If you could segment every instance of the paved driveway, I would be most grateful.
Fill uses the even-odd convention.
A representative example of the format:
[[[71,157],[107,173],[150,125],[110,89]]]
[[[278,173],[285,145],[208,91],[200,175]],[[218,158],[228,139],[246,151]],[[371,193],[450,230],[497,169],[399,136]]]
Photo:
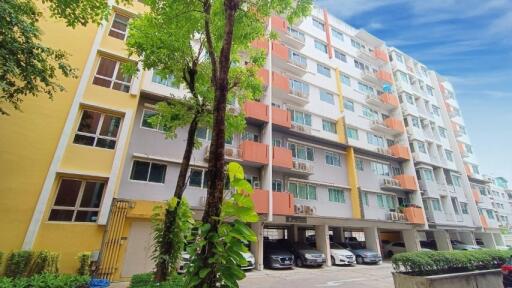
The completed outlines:
[[[358,265],[354,267],[344,267],[336,266],[324,268],[295,268],[292,270],[271,270],[255,271],[248,273],[246,279],[240,282],[240,288],[280,288],[325,287],[362,288],[394,288],[393,280],[391,274],[392,268],[390,262],[385,262],[380,265]]]

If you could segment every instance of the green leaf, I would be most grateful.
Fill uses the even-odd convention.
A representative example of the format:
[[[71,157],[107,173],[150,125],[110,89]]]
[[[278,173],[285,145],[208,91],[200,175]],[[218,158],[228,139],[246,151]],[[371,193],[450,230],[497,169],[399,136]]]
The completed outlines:
[[[204,278],[211,270],[212,269],[207,267],[202,269],[201,269],[199,273],[199,277],[201,278]]]
[[[230,162],[227,166],[227,172],[229,176],[230,182],[231,182],[234,187],[236,185],[232,183],[236,180],[244,179],[245,176],[243,168],[239,163],[235,162]]]

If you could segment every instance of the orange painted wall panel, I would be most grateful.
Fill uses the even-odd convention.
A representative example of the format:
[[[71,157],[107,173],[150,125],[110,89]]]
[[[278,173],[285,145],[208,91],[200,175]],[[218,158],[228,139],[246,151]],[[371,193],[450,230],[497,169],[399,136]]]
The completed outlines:
[[[393,178],[401,182],[400,183],[401,188],[409,190],[416,190],[417,188],[417,186],[415,176],[411,175],[396,175],[398,176],[394,176]]]
[[[242,156],[242,160],[257,163],[264,164],[268,164],[268,153],[267,144],[260,143],[246,140],[240,144],[240,148]]]
[[[271,20],[272,29],[279,32],[287,32],[287,29],[288,25],[286,20],[279,16],[273,16],[272,15]]]
[[[395,144],[389,148],[390,151],[392,156],[397,157],[403,159],[410,159],[410,157],[408,149],[406,146],[398,144]]]
[[[274,41],[272,43],[272,52],[273,56],[281,59],[287,61],[288,59],[288,47],[278,42]]]
[[[273,166],[275,166],[290,169],[292,168],[292,154],[291,150],[284,147],[273,147]]]
[[[291,128],[291,116],[289,112],[287,110],[278,108],[276,107],[272,107],[272,123],[283,127],[290,128]]]
[[[267,122],[269,121],[269,114],[268,105],[265,104],[260,102],[254,101],[248,101],[244,104],[243,108],[246,118],[250,118]]]
[[[276,72],[272,72],[272,86],[280,89],[285,91],[289,91],[289,82],[288,78]]]
[[[408,208],[404,208],[404,213],[408,222],[415,224],[425,224],[425,217],[424,219],[422,208],[412,207],[406,207]]]

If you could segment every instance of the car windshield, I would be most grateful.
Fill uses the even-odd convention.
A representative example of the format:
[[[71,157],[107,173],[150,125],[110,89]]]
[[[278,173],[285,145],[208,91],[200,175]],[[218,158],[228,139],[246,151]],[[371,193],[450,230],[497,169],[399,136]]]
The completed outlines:
[[[336,243],[330,243],[330,248],[333,249],[343,249],[345,248],[340,245]]]
[[[304,243],[295,243],[295,245],[294,245],[296,249],[307,250],[309,250],[314,249],[312,247]]]
[[[364,249],[365,247],[360,243],[350,243],[348,244],[351,249],[356,249],[354,250],[360,249]]]

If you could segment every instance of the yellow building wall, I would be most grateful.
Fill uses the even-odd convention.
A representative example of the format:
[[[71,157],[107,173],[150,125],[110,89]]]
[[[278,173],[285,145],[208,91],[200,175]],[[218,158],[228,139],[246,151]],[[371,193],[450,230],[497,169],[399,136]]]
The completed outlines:
[[[59,82],[65,86],[66,91],[55,95],[53,102],[42,94],[37,98],[26,96],[21,106],[23,112],[9,110],[12,116],[0,116],[0,130],[2,134],[0,142],[0,181],[0,210],[2,214],[0,218],[0,230],[3,234],[0,238],[0,251],[7,252],[21,248],[30,221],[56,148],[80,79],[61,78]],[[43,33],[42,41],[48,46],[66,51],[70,54],[69,63],[81,73],[84,67],[97,30],[97,26],[79,27],[74,30],[66,27],[63,23],[45,16],[39,23]],[[46,12],[43,6],[38,4],[39,8]]]

